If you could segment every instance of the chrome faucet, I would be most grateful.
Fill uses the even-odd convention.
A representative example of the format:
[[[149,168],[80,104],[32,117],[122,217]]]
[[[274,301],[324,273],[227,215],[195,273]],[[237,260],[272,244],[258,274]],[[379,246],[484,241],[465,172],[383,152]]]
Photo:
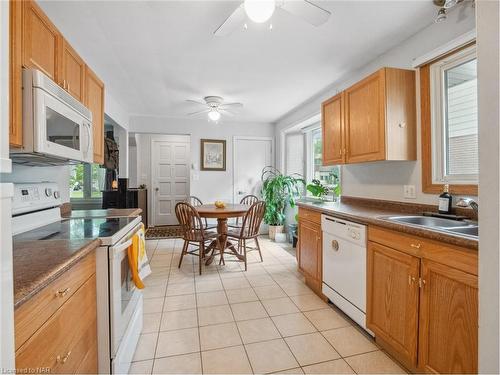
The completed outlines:
[[[456,202],[456,206],[459,207],[470,207],[475,211],[473,212],[478,213],[478,203],[472,199],[470,198],[461,198]]]

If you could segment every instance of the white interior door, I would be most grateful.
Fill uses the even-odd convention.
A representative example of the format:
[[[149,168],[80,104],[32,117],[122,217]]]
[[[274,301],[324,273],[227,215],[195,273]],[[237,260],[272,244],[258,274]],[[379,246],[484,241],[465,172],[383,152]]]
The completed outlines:
[[[234,167],[234,202],[237,203],[245,196],[251,194],[260,196],[261,184],[261,174],[262,170],[265,166],[274,165],[273,152],[273,138],[247,137],[235,137],[233,143]]]
[[[189,167],[190,163],[190,143],[185,141],[156,140],[152,140],[152,182],[153,192],[152,196],[153,218],[153,225],[157,226],[162,225],[174,225],[178,223],[175,214],[175,205],[179,202],[184,201],[189,195],[190,171]]]

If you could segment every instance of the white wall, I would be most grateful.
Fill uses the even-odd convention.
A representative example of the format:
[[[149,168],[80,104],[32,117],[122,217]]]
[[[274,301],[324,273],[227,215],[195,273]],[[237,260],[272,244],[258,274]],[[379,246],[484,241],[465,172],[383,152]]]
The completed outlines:
[[[478,86],[480,181],[479,193],[481,203],[479,219],[480,223],[479,270],[479,373],[500,373],[499,355],[500,351],[499,294],[499,275],[500,261],[499,257],[500,227],[499,211],[500,207],[500,155],[499,151],[500,141],[499,124],[500,120],[499,105],[500,100],[499,91],[499,72],[500,68],[499,55],[500,38],[499,37],[500,9],[498,1],[477,1],[477,10]]]
[[[451,40],[475,28],[475,17],[471,7],[463,8],[459,7],[450,13],[446,22],[429,26],[405,41],[398,46],[386,52],[373,61],[357,71],[353,71],[332,84],[325,90],[292,111],[277,122],[276,137],[279,141],[277,146],[278,166],[283,169],[284,163],[281,157],[281,150],[283,137],[282,132],[320,113],[321,102],[332,96],[380,68],[386,66],[404,68],[411,68],[413,59],[429,52]],[[417,162],[379,162],[366,164],[342,166],[342,190],[344,195],[383,199],[405,201],[403,190],[403,185],[415,185],[418,199],[410,201],[424,203],[437,204],[437,196],[421,193],[420,119],[418,115],[417,132],[418,136],[417,145]],[[417,95],[417,108],[419,108],[419,95]],[[419,80],[417,74],[417,93],[419,90],[418,84]]]
[[[218,124],[210,123],[205,120],[193,120],[150,117],[132,117],[130,121],[130,132],[141,133],[136,135],[137,143],[137,172],[131,172],[135,166],[130,165],[131,175],[136,173],[137,179],[137,184],[146,184],[149,188],[151,184],[151,151],[150,146],[151,138],[161,134],[170,135],[190,135],[191,141],[191,195],[195,195],[205,202],[212,202],[218,199],[231,202],[233,198],[233,176],[232,149],[234,136],[251,136],[274,137],[274,126],[270,124],[259,124],[222,122]],[[200,142],[202,138],[226,140],[226,171],[200,171]]]

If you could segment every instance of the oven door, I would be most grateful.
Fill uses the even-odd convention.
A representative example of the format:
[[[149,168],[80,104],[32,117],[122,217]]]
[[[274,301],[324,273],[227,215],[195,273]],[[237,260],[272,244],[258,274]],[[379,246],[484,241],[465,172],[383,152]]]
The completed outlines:
[[[93,157],[92,136],[92,129],[90,121],[83,116],[78,112],[62,101],[40,88],[35,87],[33,90],[34,151],[40,153],[71,160],[86,162],[92,162]]]
[[[140,290],[136,288],[134,283],[131,278],[131,273],[128,261],[127,250],[132,243],[132,237],[140,227],[140,224],[117,244],[109,248],[110,286],[110,308],[111,330],[111,357],[114,358],[121,344],[123,338],[135,311],[139,303],[141,294]]]

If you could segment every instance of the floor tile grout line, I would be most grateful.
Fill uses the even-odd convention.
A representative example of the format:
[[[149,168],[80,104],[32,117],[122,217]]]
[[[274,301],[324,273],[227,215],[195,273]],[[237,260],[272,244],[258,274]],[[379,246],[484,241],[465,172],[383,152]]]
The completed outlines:
[[[230,305],[230,309],[233,319],[234,323],[236,326],[241,343],[242,346],[245,352],[246,357],[253,375],[254,374],[255,374],[252,363],[251,363],[246,346],[244,344],[239,327],[235,319],[234,313]],[[229,302],[226,289],[224,289],[224,292],[226,296],[226,298]],[[223,279],[220,276],[220,271],[218,271],[219,275],[219,278]]]
[[[194,282],[195,302],[196,313],[198,326],[197,325],[198,339],[198,345],[200,350],[199,353],[201,370],[201,374],[204,374],[203,362],[203,358],[201,350],[201,340],[200,323],[198,307],[197,292],[196,282]],[[192,277],[195,279],[195,276]],[[194,265],[193,263],[193,267],[194,269]]]

